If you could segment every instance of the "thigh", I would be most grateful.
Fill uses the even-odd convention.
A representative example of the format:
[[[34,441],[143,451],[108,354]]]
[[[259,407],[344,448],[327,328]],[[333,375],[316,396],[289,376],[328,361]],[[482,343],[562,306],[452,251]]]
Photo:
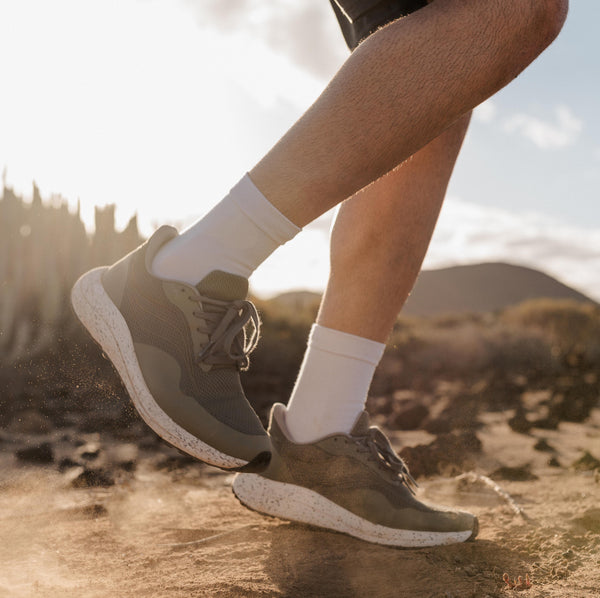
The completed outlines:
[[[427,0],[330,0],[348,47],[353,51],[359,43],[379,28],[401,17],[406,16],[427,4]]]

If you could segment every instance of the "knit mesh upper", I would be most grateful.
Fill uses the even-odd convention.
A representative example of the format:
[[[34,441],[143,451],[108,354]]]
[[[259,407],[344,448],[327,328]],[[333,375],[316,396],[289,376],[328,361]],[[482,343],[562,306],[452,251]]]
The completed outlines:
[[[236,430],[248,434],[265,434],[261,424],[245,397],[236,366],[213,368],[207,371],[198,366],[198,357],[194,352],[190,327],[183,312],[166,297],[161,280],[150,275],[146,270],[144,250],[133,255],[121,306],[121,313],[127,322],[134,342],[153,346],[172,356],[181,368],[180,390],[185,394],[192,397],[215,418]],[[232,288],[241,289],[238,281],[229,281],[223,272],[219,279],[225,286],[223,293],[226,297],[231,294]],[[210,286],[215,287],[219,281],[213,281]]]

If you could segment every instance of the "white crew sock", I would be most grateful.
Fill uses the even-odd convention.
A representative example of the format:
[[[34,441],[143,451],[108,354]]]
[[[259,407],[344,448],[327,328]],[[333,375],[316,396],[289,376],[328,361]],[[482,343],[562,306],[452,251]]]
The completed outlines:
[[[154,259],[152,266],[153,274],[162,278],[180,281],[195,285],[213,270],[220,270],[247,278],[275,249],[295,236],[301,230],[267,200],[247,174],[232,189],[229,194],[204,217],[160,249]]]
[[[367,339],[314,324],[310,333],[308,345],[300,371],[287,408],[286,423],[293,440],[298,443],[313,442],[330,434],[350,432],[359,414],[363,411],[372,377],[386,345]]]

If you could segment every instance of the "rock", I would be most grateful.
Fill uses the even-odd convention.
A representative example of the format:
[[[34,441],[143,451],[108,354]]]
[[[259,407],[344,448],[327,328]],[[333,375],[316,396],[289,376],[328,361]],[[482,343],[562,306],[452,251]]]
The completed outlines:
[[[544,417],[532,420],[532,426],[535,428],[547,430],[557,430],[561,420],[554,416],[547,416],[549,417]]]
[[[496,372],[494,378],[489,381],[485,388],[480,391],[480,398],[492,411],[502,411],[515,407],[519,404],[521,395],[524,389],[523,380],[519,379],[510,379],[506,376],[506,372]]]
[[[572,463],[571,467],[577,471],[593,471],[600,468],[600,460],[596,459],[592,454],[587,451],[585,451],[583,455],[578,459]]]
[[[399,454],[406,462],[414,478],[442,473],[446,475],[455,475],[463,472],[463,467],[469,460],[470,455],[481,451],[482,447],[481,442],[474,432],[465,431],[459,434],[455,433],[441,435],[428,445],[420,445],[413,447],[405,447],[400,450]]]
[[[564,380],[562,391],[555,394],[552,399],[550,409],[551,416],[561,421],[578,422],[584,422],[590,416],[591,410],[599,404],[600,396],[598,389],[597,384],[587,384],[585,381],[578,378]]]
[[[455,396],[448,396],[440,398],[436,401],[437,405],[432,406],[430,414],[426,417],[421,426],[426,431],[432,434],[446,434],[454,430],[471,430],[478,426],[477,416],[479,411],[480,405],[479,397],[466,393],[461,393]]]
[[[423,423],[422,428],[431,434],[447,434],[452,431],[453,427],[451,419],[448,418],[443,416],[444,415],[434,418],[427,418]]]
[[[109,487],[114,485],[115,483],[114,479],[110,473],[102,470],[94,470],[85,468],[71,483],[71,485],[76,488],[99,487]]]
[[[540,438],[536,443],[533,448],[537,451],[544,452],[555,452],[555,449],[549,444],[545,438]]]
[[[47,442],[44,442],[38,445],[21,449],[16,451],[15,455],[19,461],[38,464],[48,464],[54,462],[54,453],[51,444]]]
[[[530,431],[533,426],[532,422],[527,419],[525,410],[520,404],[516,409],[514,415],[508,421],[510,428],[514,431],[518,433],[526,433]]]
[[[105,506],[101,504],[95,503],[97,504],[88,505],[82,509],[82,514],[86,516],[94,519],[109,514]]]
[[[392,429],[401,430],[414,430],[418,429],[424,420],[429,414],[429,409],[419,401],[404,401],[395,408],[393,413],[390,417],[388,421]]]
[[[118,463],[119,468],[126,472],[132,472],[136,470],[137,466],[137,465],[136,461],[132,460],[128,461],[124,461]]]
[[[529,481],[536,480],[539,478],[530,471],[530,466],[527,464],[519,467],[512,467],[504,466],[499,468],[490,474],[489,477],[494,480],[519,481]]]
[[[180,452],[166,456],[157,463],[157,469],[169,471],[175,471],[193,465],[201,464],[198,460],[191,456]]]

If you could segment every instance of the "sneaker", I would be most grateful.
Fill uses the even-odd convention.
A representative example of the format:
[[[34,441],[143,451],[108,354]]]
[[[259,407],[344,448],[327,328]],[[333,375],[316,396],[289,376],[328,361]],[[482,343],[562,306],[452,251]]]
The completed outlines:
[[[474,539],[478,530],[478,521],[472,514],[428,505],[418,500],[414,493],[416,484],[404,463],[391,447],[389,441],[378,427],[370,427],[367,413],[363,412],[349,435],[341,434],[331,435],[313,443],[297,444],[291,441],[285,423],[286,408],[281,404],[274,404],[269,428],[272,444],[272,457],[268,468],[259,474],[242,473],[237,475],[233,484],[233,492],[242,504],[258,512],[347,534],[373,543],[401,547],[422,547],[449,544]]]
[[[75,313],[114,365],[140,415],[155,432],[175,447],[207,463],[227,470],[248,466],[264,467],[270,456],[270,439],[245,396],[240,383],[239,371],[248,368],[248,356],[258,341],[259,320],[255,307],[246,299],[248,284],[246,278],[214,270],[195,287],[184,283],[158,278],[151,274],[151,263],[159,248],[178,234],[173,227],[161,227],[147,242],[112,266],[97,268],[86,273],[74,285],[71,296]],[[254,331],[248,338],[244,328],[251,322]]]

